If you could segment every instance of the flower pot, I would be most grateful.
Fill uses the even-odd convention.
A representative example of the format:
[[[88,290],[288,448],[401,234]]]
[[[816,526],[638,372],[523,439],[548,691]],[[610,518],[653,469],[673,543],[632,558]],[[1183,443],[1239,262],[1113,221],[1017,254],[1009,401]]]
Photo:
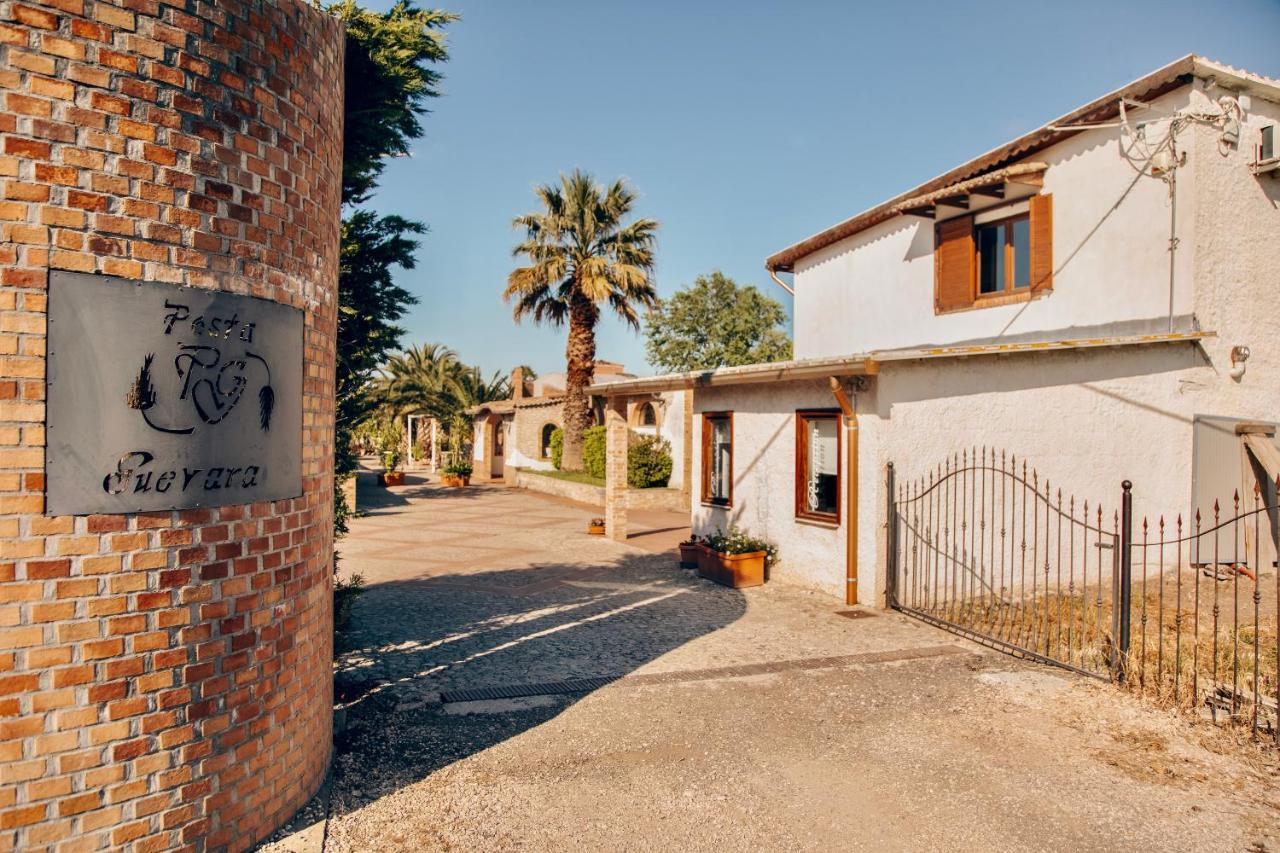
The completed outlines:
[[[442,477],[442,484],[447,487],[454,488],[464,487],[469,485],[469,475],[444,474]]]
[[[699,574],[703,577],[734,589],[762,585],[765,581],[766,550],[740,554],[725,554],[703,547],[703,552],[699,560]]]
[[[715,558],[715,552],[705,545],[700,543],[695,546],[696,550],[696,554],[695,563],[700,575],[705,578],[712,579],[716,576],[718,568],[718,562]]]
[[[592,519],[588,524],[587,532],[592,535],[605,535],[606,530],[606,526],[604,521],[600,519]]]
[[[401,471],[388,471],[379,474],[379,484],[385,486],[396,486],[403,485],[405,474]]]
[[[686,569],[698,569],[699,551],[701,547],[698,543],[680,543],[679,548],[680,557],[679,560],[680,567]]]

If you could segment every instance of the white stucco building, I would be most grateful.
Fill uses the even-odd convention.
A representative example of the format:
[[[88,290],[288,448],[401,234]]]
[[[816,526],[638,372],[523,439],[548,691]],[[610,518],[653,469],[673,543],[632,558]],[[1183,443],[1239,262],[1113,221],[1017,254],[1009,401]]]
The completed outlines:
[[[1218,496],[1210,491],[1254,487],[1240,466],[1214,464],[1212,453],[1231,454],[1235,435],[1217,439],[1205,416],[1265,422],[1280,421],[1280,189],[1273,142],[1280,122],[1280,83],[1190,55],[977,158],[773,255],[765,263],[772,274],[793,273],[796,361],[627,380],[594,389],[605,396],[696,388],[692,522],[696,534],[737,526],[774,541],[782,554],[775,571],[864,604],[884,602],[886,466],[892,462],[900,482],[920,476],[954,454],[984,447],[1009,451],[1076,495],[1115,506],[1122,478],[1133,480],[1136,512],[1171,515]]]

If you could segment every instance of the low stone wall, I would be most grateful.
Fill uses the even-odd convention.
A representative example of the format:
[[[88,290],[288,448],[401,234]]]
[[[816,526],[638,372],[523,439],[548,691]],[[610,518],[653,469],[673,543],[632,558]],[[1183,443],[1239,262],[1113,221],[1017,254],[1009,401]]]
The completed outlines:
[[[557,478],[530,471],[517,469],[513,484],[518,488],[524,488],[600,507],[604,506],[604,487]],[[681,493],[678,489],[660,488],[646,489],[632,489],[627,492],[628,509],[685,512],[689,509],[683,502]]]
[[[689,512],[689,507],[684,501],[682,494],[679,489],[664,488],[651,488],[647,489],[633,489],[628,491],[628,510],[647,510],[681,512]]]

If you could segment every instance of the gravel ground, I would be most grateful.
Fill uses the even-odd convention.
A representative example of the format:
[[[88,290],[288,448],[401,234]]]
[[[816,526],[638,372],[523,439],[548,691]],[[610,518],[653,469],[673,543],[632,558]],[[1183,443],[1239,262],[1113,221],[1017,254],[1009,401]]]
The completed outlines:
[[[1195,850],[1280,851],[1280,774],[1274,753],[1242,747],[1221,730],[1148,708],[1106,685],[1013,660],[895,614],[841,619],[837,601],[781,582],[737,593],[697,579],[665,558],[582,534],[588,513],[497,488],[451,493],[418,484],[386,495],[343,545],[345,572],[362,572],[374,583],[356,606],[353,631],[336,673],[347,729],[338,737],[324,850],[407,850]],[[625,676],[589,694],[441,703],[440,691],[551,681],[586,676]]]

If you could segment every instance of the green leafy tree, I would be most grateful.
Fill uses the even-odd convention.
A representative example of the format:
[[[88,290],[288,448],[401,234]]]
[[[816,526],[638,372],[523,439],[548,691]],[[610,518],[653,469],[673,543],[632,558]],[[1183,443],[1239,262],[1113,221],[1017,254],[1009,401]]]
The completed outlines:
[[[412,269],[419,236],[426,232],[425,225],[396,216],[379,216],[372,211],[350,209],[369,200],[389,157],[407,155],[410,143],[424,133],[420,121],[429,99],[439,94],[440,75],[434,66],[448,59],[443,29],[458,18],[446,11],[417,9],[411,2],[398,2],[384,14],[363,8],[351,0],[325,5],[325,9],[345,22],[346,30],[344,135],[342,201],[349,209],[342,223],[337,341],[335,467],[335,485],[339,485],[355,471],[356,461],[350,449],[352,431],[375,404],[367,393],[377,365],[398,346],[403,329],[396,324],[416,299],[395,281],[395,269]],[[344,535],[349,511],[339,488],[335,495],[335,532]]]
[[[663,300],[651,314],[646,325],[646,353],[651,365],[662,372],[679,372],[792,359],[792,343],[785,330],[787,315],[782,305],[752,286],[742,286],[718,271],[697,278],[692,286],[679,291],[667,300]]]
[[[344,204],[361,204],[369,199],[384,169],[387,157],[409,155],[409,144],[423,135],[420,117],[427,112],[426,101],[438,95],[442,74],[431,66],[448,60],[444,28],[459,19],[457,15],[437,9],[419,9],[411,2],[400,0],[386,14],[364,9],[352,0],[330,4],[328,10],[346,24],[344,157],[342,190]]]
[[[514,226],[524,231],[524,238],[512,252],[529,263],[510,272],[503,299],[514,303],[513,314],[517,322],[526,317],[558,327],[568,323],[563,469],[577,471],[583,468],[583,433],[592,423],[592,412],[586,389],[592,381],[596,351],[595,330],[603,305],[633,327],[639,329],[639,309],[650,310],[658,301],[651,279],[658,222],[640,217],[627,223],[635,204],[636,194],[621,178],[606,186],[598,185],[592,176],[578,169],[569,175],[561,175],[559,184],[542,185],[534,190],[542,209],[515,218]]]

